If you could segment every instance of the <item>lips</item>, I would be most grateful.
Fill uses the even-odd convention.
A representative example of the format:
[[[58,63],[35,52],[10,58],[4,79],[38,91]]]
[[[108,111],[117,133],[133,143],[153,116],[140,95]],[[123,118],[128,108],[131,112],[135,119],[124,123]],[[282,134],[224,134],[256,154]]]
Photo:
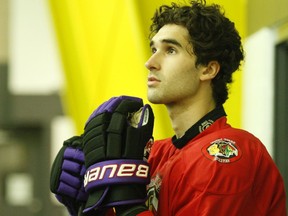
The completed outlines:
[[[155,81],[160,82],[160,80],[153,76],[149,76],[148,79],[148,81]]]
[[[162,82],[160,80],[153,76],[149,76],[148,79],[148,84],[147,82],[148,86],[152,86],[158,84],[156,83]]]

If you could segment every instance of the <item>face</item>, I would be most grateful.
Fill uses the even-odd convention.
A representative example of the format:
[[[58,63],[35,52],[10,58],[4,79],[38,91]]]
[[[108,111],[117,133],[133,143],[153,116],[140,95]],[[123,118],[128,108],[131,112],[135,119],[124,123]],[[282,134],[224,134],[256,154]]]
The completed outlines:
[[[170,24],[162,27],[152,39],[150,44],[152,53],[151,57],[148,60],[145,65],[149,71],[148,80],[148,100],[152,103],[169,105],[187,100],[193,100],[197,95],[200,83],[200,74],[203,69],[201,66],[195,67],[196,56],[192,54],[192,48],[189,42],[189,34],[186,28],[174,24]]]

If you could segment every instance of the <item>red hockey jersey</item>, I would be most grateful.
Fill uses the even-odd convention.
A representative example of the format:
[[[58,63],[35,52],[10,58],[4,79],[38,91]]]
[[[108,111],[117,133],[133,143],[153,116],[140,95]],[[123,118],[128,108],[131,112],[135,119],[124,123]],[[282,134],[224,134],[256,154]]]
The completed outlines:
[[[149,162],[151,170],[151,182],[149,186],[149,203],[153,210],[149,212],[143,212],[139,216],[159,215],[164,216],[211,216],[217,215],[282,216],[286,216],[286,200],[283,180],[275,164],[262,143],[258,139],[248,132],[238,129],[233,128],[226,122],[226,116],[221,116],[213,122],[206,118],[205,121],[198,123],[199,132],[193,137],[192,131],[192,139],[182,145],[171,139],[167,139],[155,142],[152,148],[149,158]],[[201,127],[206,128],[201,133]]]

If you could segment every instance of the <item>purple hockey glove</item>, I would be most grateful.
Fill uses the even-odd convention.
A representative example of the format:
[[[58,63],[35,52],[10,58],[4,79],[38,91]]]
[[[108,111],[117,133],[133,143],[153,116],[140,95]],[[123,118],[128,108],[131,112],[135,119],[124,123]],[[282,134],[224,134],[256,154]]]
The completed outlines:
[[[146,198],[146,185],[150,182],[149,169],[147,162],[143,160],[144,148],[149,141],[151,141],[154,121],[153,111],[149,105],[143,106],[143,101],[139,98],[123,96],[112,98],[108,101],[102,104],[90,117],[86,124],[83,138],[85,158],[85,163],[87,170],[84,179],[85,190],[89,192],[89,197],[86,204],[84,212],[93,209],[99,209],[107,207],[112,207],[130,204],[140,204],[145,202]]]
[[[63,142],[63,146],[58,153],[55,159],[51,170],[50,183],[50,190],[55,194],[58,201],[65,205],[69,212],[73,216],[77,216],[80,208],[86,201],[89,195],[85,192],[83,182],[83,177],[86,170],[84,164],[84,154],[82,150],[83,146],[82,137],[78,136],[75,136]]]

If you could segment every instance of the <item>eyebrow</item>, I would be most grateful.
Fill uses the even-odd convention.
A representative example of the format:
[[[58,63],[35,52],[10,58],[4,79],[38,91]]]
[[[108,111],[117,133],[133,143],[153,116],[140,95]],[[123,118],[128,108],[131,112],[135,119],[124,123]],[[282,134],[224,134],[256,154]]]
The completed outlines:
[[[173,39],[163,39],[159,42],[163,43],[172,44],[177,46],[181,48],[182,48],[182,46],[177,40]],[[154,41],[152,39],[150,42],[150,47],[154,45]]]

